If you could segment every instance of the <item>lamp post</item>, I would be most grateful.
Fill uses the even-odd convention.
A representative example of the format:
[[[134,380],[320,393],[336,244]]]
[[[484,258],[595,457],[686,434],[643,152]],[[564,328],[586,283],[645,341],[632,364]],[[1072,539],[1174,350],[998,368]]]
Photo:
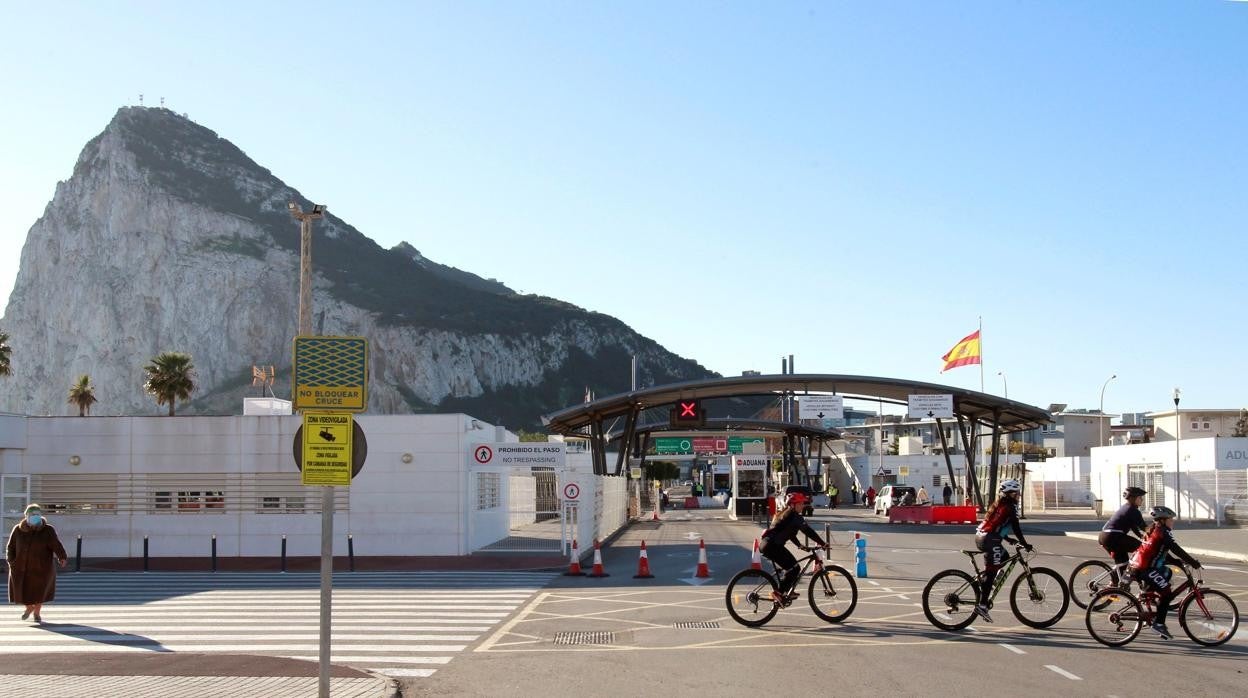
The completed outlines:
[[[1104,446],[1103,430],[1104,420],[1103,402],[1105,390],[1109,382],[1116,379],[1116,374],[1112,374],[1103,384],[1100,394],[1100,400],[1098,412],[1098,446]]]
[[[1180,388],[1175,387],[1173,391],[1173,400],[1175,407],[1175,411],[1176,427],[1175,431],[1176,453],[1176,518],[1181,518],[1182,509],[1181,478],[1180,444],[1181,428],[1181,418],[1179,413],[1180,397],[1181,393]]]
[[[320,671],[318,685],[318,698],[330,698],[330,653],[332,586],[333,496],[333,488],[325,485],[322,489],[321,510],[320,621],[319,646]],[[300,205],[292,201],[288,203],[288,209],[294,218],[299,221],[301,231],[299,313],[298,335],[307,336],[312,334],[311,320],[312,291],[311,246],[312,221],[323,217],[325,205],[314,205],[311,212],[304,213]]]
[[[1001,377],[1003,382],[1003,397],[1008,400],[1008,381],[1006,375],[1003,371],[998,371],[997,375]],[[1007,465],[1009,461],[1009,435],[1003,435],[1005,458]]]

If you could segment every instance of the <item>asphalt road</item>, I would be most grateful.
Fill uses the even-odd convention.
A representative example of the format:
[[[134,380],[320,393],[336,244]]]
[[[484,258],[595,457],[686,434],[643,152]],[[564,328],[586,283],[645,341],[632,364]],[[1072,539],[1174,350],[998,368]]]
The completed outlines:
[[[960,549],[973,547],[971,527],[895,527],[836,518],[832,561],[854,571],[851,527],[861,526],[868,541],[868,578],[859,579],[859,604],[847,622],[835,626],[818,620],[802,598],[760,630],[739,626],[725,613],[724,586],[733,573],[746,567],[760,526],[724,520],[722,514],[669,512],[661,524],[645,522],[635,525],[603,552],[608,578],[559,577],[490,634],[431,677],[403,684],[403,695],[618,695],[651,692],[667,695],[731,695],[780,689],[797,677],[808,677],[811,690],[829,690],[841,695],[986,695],[990,694],[1123,696],[1143,691],[1218,696],[1243,694],[1248,638],[1243,628],[1227,645],[1211,649],[1198,646],[1181,633],[1176,617],[1169,622],[1177,637],[1165,642],[1146,631],[1125,649],[1099,646],[1087,633],[1082,610],[1073,605],[1052,629],[1034,630],[1016,621],[1003,594],[993,611],[995,624],[977,622],[967,631],[948,633],[932,627],[921,612],[920,591],[939,569],[970,567]],[[1025,531],[1041,553],[1032,564],[1052,567],[1064,577],[1080,561],[1098,553],[1092,542],[1061,536],[1062,523],[1027,522]],[[1248,610],[1248,566],[1206,559],[1206,582],[1232,595],[1241,611]],[[635,581],[640,540],[644,538],[654,579]],[[705,540],[711,579],[695,578],[699,540]],[[821,517],[811,519],[822,532]]]

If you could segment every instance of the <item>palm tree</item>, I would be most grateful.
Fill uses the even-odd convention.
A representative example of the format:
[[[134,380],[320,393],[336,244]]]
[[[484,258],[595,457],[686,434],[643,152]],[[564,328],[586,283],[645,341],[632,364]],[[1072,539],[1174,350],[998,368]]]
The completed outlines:
[[[94,394],[94,387],[90,381],[89,375],[83,374],[71,388],[68,394],[68,403],[78,405],[80,417],[85,416],[89,413],[91,406],[98,401]]]
[[[179,352],[162,352],[151,360],[144,368],[147,377],[144,385],[145,391],[154,396],[158,405],[169,404],[169,416],[175,416],[175,402],[179,400],[186,401],[195,388],[195,373],[191,355]]]
[[[10,363],[11,349],[7,342],[9,338],[8,333],[0,332],[0,376],[6,376],[11,374]]]

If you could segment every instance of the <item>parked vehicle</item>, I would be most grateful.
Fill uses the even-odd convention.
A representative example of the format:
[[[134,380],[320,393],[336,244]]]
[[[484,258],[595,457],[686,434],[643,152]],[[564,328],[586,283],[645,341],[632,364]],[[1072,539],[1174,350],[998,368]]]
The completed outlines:
[[[917,492],[915,487],[903,485],[885,485],[877,494],[874,505],[874,513],[879,514],[887,514],[888,510],[893,506],[902,504],[908,500],[917,501]]]

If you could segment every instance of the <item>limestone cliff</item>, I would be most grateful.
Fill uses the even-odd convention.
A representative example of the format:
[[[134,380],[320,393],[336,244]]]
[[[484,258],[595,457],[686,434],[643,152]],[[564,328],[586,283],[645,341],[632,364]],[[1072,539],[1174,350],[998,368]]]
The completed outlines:
[[[0,382],[0,410],[33,414],[68,414],[67,390],[78,374],[91,374],[99,401],[92,414],[143,414],[161,411],[143,391],[142,365],[162,350],[192,353],[200,385],[185,413],[236,414],[249,387],[252,363],[278,366],[277,394],[288,398],[291,339],[296,330],[298,294],[298,228],[287,211],[287,202],[312,203],[215,133],[165,109],[127,107],[120,110],[104,131],[85,146],[69,180],[58,184],[52,201],[27,235],[16,283],[0,327],[11,335],[12,375]],[[586,385],[602,395],[628,388],[628,355],[638,353],[642,386],[712,375],[696,363],[676,356],[613,318],[549,298],[515,294],[503,284],[427,260],[411,244],[384,249],[331,213],[315,225],[314,326],[319,334],[363,335],[371,340],[370,412],[468,411],[515,428],[534,428],[541,414],[579,401]]]

